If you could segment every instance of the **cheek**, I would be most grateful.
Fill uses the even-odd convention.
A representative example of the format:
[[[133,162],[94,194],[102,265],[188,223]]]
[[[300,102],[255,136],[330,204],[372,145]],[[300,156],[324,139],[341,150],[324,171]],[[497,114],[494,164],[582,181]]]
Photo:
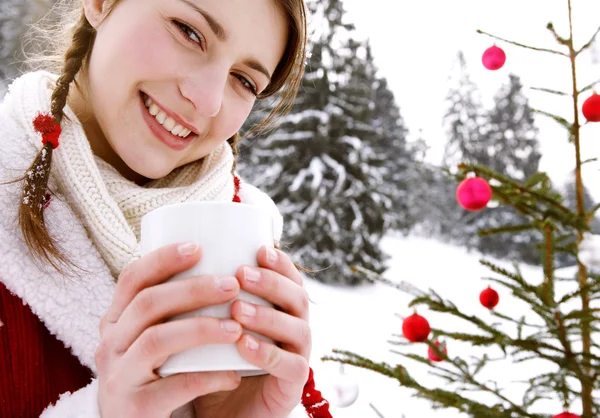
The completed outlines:
[[[218,136],[223,140],[227,140],[241,129],[242,125],[245,123],[252,108],[252,104],[245,102],[239,102],[239,101],[231,104],[227,111],[222,114],[219,123]]]
[[[110,83],[120,88],[131,89],[132,85],[144,80],[160,78],[172,73],[179,61],[173,38],[161,20],[144,18],[141,16],[137,19],[131,19],[127,22],[119,20],[109,21],[103,31],[99,35],[94,50],[93,64],[90,70],[97,74],[97,78],[103,80],[104,85]]]
[[[158,79],[171,75],[176,74],[177,64],[182,61],[178,56],[172,36],[163,25],[158,24],[150,27],[139,28],[132,37],[135,41],[130,42],[123,52],[122,61],[120,65],[126,64],[131,68],[135,68],[135,75],[139,80],[150,79]]]

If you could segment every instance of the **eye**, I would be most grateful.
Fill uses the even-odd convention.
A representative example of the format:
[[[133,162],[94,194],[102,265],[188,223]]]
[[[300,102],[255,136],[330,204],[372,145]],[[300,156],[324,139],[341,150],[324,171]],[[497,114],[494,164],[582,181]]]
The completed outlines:
[[[254,84],[245,77],[241,75],[237,74],[234,74],[234,78],[235,77],[239,80],[243,87],[253,94],[254,96],[258,96],[257,89]]]
[[[180,32],[185,38],[189,42],[193,43],[202,48],[204,48],[204,40],[201,34],[189,26],[179,21],[173,20],[172,23]]]

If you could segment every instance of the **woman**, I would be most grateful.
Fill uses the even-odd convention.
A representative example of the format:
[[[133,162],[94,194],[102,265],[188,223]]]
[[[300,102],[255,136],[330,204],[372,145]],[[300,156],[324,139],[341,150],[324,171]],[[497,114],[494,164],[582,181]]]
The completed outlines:
[[[85,417],[287,417],[302,399],[309,417],[329,417],[327,402],[314,389],[309,362],[311,346],[307,299],[298,270],[283,251],[258,253],[259,268],[247,274],[241,266],[236,277],[200,277],[174,283],[164,281],[201,260],[201,249],[187,243],[165,247],[142,258],[139,254],[139,228],[142,215],[165,204],[202,200],[240,201],[270,207],[276,221],[281,219],[273,202],[258,190],[240,181],[235,172],[237,134],[257,99],[280,93],[280,100],[263,127],[290,106],[301,80],[305,57],[306,29],[304,5],[301,0],[74,0],[62,2],[60,33],[48,34],[58,52],[64,44],[62,28],[71,30],[57,75],[44,71],[26,73],[13,83],[0,109],[2,151],[0,169],[2,181],[21,178],[2,187],[2,227],[0,233],[0,311],[2,347],[0,368],[12,372],[12,381],[2,376],[0,416]],[[269,374],[244,379],[231,372],[185,373],[161,379],[154,371],[170,355],[194,346],[235,341],[242,356]],[[199,318],[164,323],[171,315],[234,299],[240,288],[259,295],[283,310],[244,305],[238,300],[232,306],[232,319]],[[256,340],[242,332],[242,327],[273,338],[278,345]],[[275,285],[286,292],[273,292]]]

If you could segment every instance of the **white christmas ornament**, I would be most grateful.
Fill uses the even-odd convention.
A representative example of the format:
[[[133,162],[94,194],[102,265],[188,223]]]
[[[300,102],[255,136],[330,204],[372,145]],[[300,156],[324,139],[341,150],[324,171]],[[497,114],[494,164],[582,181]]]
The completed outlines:
[[[596,235],[586,232],[584,234],[584,238],[580,245],[579,250],[579,257],[580,261],[590,269],[595,270],[600,270],[600,235]]]
[[[332,399],[330,399],[330,403],[337,408],[345,408],[350,406],[356,402],[359,394],[359,387],[355,380],[354,380],[344,373],[342,364],[340,368],[340,374],[334,382],[332,386]]]

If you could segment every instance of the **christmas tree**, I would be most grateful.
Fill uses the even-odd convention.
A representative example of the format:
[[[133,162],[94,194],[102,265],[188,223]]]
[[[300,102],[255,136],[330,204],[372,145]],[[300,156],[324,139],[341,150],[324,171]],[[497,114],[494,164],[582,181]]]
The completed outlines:
[[[477,418],[511,417],[548,418],[579,418],[572,410],[581,410],[581,418],[600,417],[600,401],[595,391],[600,387],[600,346],[598,342],[598,309],[590,304],[600,296],[600,277],[590,272],[580,249],[585,246],[591,222],[599,205],[586,209],[582,176],[581,129],[585,123],[600,122],[600,95],[591,91],[598,80],[582,87],[577,77],[577,58],[592,46],[600,28],[581,48],[576,48],[573,41],[571,0],[568,0],[569,32],[567,37],[561,36],[550,22],[547,27],[559,45],[558,49],[539,48],[501,38],[482,31],[477,32],[490,37],[502,46],[524,48],[540,53],[561,55],[570,65],[572,90],[568,93],[546,88],[537,88],[545,93],[569,98],[572,104],[572,115],[565,117],[541,110],[535,111],[550,118],[566,129],[568,138],[574,149],[576,210],[567,207],[563,197],[555,191],[547,174],[538,172],[522,177],[513,173],[503,174],[478,162],[466,162],[458,165],[456,197],[463,209],[475,212],[484,210],[492,197],[500,204],[513,207],[525,220],[519,224],[506,224],[481,232],[485,234],[505,233],[535,230],[543,237],[540,253],[544,272],[538,277],[525,277],[516,264],[511,270],[485,260],[480,261],[493,272],[490,285],[484,285],[478,301],[491,315],[472,315],[432,290],[425,292],[407,283],[398,283],[385,280],[376,273],[359,265],[353,268],[372,281],[385,283],[415,296],[410,305],[416,312],[402,320],[402,336],[391,342],[395,345],[419,344],[421,354],[398,353],[422,364],[443,381],[438,387],[429,387],[416,379],[403,364],[392,365],[374,361],[347,350],[337,350],[322,359],[365,368],[397,380],[401,386],[411,389],[416,396],[429,400],[435,408],[454,409]],[[513,367],[523,370],[529,364],[544,362],[545,369],[521,384],[525,386],[519,400],[507,395],[504,389],[482,377],[482,371],[492,365],[496,351],[513,361]],[[456,331],[437,328],[416,310],[431,310],[469,324],[471,331]],[[482,62],[488,70],[497,70],[503,66],[507,55],[495,44],[483,53]],[[556,256],[568,253],[577,260],[576,274],[571,279],[556,269]],[[495,287],[508,290],[517,303],[525,304],[530,312],[521,318],[513,318],[510,299],[500,301]],[[452,352],[453,342],[483,349],[484,353],[480,356]],[[540,411],[538,407],[543,399],[560,400],[564,407],[563,411]],[[580,119],[580,111],[587,121]]]

